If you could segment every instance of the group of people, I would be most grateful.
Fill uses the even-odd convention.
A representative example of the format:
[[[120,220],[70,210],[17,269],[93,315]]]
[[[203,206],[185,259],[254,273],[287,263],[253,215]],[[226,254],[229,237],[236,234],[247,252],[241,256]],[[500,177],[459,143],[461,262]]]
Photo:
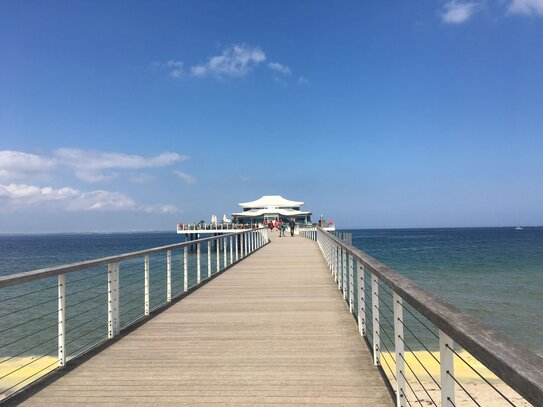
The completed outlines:
[[[279,232],[279,237],[284,236],[285,236],[285,232],[287,228],[287,226],[284,222],[279,219],[274,219],[276,220],[270,220],[267,224],[268,228],[269,226],[270,231],[273,231],[273,229],[277,229]],[[291,219],[288,223],[290,230],[291,237],[295,236],[294,235],[294,231],[296,223],[294,219]],[[263,224],[266,224],[265,220]]]

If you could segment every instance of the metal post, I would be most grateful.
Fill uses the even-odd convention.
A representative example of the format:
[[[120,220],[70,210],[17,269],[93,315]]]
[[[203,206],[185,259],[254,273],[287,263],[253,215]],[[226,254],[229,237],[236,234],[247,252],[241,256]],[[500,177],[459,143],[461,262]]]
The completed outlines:
[[[351,315],[354,311],[354,273],[353,256],[349,254],[349,309],[351,313]]]
[[[208,277],[212,276],[211,275],[211,241],[207,241],[207,247],[208,261],[208,265],[207,269],[208,273]]]
[[[338,284],[338,289],[341,290],[342,283],[341,280],[341,265],[342,259],[341,257],[342,253],[339,245],[336,245],[336,256],[337,260],[336,269],[336,280]]]
[[[185,292],[188,291],[188,246],[184,246],[184,256],[183,254],[184,260],[184,290]]]
[[[200,243],[197,243],[197,283],[199,284],[201,281],[201,261],[200,256],[201,252]]]
[[[144,256],[144,315],[149,315],[150,303],[150,291],[149,286],[150,262],[149,255]]]
[[[215,241],[216,247],[216,271],[218,272],[220,269],[220,239],[218,236]]]
[[[171,302],[172,295],[171,288],[171,267],[172,251],[168,249],[167,254],[167,302]]]
[[[454,364],[453,341],[450,337],[440,330],[439,331],[440,361],[441,392],[441,402],[443,407],[454,406],[455,404],[455,389],[453,377],[454,377]]]
[[[378,286],[378,280],[376,276],[372,274],[371,276],[372,286],[372,315],[373,333],[372,337],[374,360],[374,365],[380,365],[380,324],[379,309]]]
[[[108,263],[108,338],[112,338],[118,334],[119,328],[119,262]]]
[[[59,274],[58,277],[58,352],[59,366],[65,366],[66,362],[65,339],[65,274]]]
[[[358,287],[358,321],[359,331],[362,336],[366,337],[366,327],[365,304],[365,273],[363,263],[362,265],[359,259],[357,261],[358,269],[357,267]]]
[[[406,387],[405,379],[404,342],[403,315],[402,298],[395,292],[393,293],[394,326],[395,349],[396,371],[396,403],[397,407],[405,407],[405,385]]]
[[[227,240],[228,239],[224,238],[222,239],[221,239],[223,243],[224,259],[224,268],[228,267],[227,266]]]
[[[346,250],[342,248],[342,263],[343,261],[342,270],[342,284],[343,298],[347,300],[347,292],[348,288],[347,287],[348,283],[347,272],[347,254]]]
[[[235,235],[234,238],[235,236],[234,242],[235,240],[235,257],[236,263],[238,260],[238,255],[239,257],[238,251],[239,243],[238,245],[239,236],[241,235]]]
[[[234,263],[233,262],[233,238],[231,235],[229,239],[230,253],[230,264]]]

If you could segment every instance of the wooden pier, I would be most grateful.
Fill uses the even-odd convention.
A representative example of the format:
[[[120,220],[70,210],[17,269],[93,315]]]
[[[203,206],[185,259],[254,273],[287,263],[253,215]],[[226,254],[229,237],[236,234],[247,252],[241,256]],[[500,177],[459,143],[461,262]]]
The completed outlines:
[[[372,364],[372,357],[316,243],[300,237],[282,237],[272,234],[272,242],[183,299],[140,326],[76,367],[68,371],[24,400],[15,400],[29,406],[92,405],[228,405],[333,405],[390,406],[394,403],[377,368]]]

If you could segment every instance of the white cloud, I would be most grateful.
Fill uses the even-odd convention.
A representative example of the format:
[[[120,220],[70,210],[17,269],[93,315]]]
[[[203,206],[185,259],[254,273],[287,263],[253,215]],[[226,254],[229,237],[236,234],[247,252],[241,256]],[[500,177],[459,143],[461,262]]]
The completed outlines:
[[[465,22],[472,17],[479,7],[481,3],[475,2],[467,2],[455,0],[451,0],[445,4],[441,13],[441,18],[444,23],[455,24],[460,24]]]
[[[23,179],[31,175],[39,174],[48,171],[54,167],[55,163],[53,159],[47,158],[32,154],[16,151],[4,150],[6,151],[0,151],[0,180],[5,180],[10,181]]]
[[[534,15],[543,15],[543,0],[513,0],[510,4],[508,10],[509,14]]]
[[[172,205],[148,205],[141,207],[142,211],[148,213],[166,214],[173,213],[177,213],[181,212],[178,208]]]
[[[302,76],[301,75],[298,79],[298,83],[304,85],[310,84],[309,83],[308,79]]]
[[[70,201],[66,208],[67,210],[78,211],[134,211],[138,209],[133,199],[122,193],[118,192],[113,192],[102,190],[93,191],[80,193],[78,197]]]
[[[273,70],[285,76],[289,76],[292,74],[291,69],[287,66],[284,65],[277,62],[270,62],[269,64],[268,62],[268,67],[272,70]]]
[[[246,44],[234,44],[224,49],[221,55],[213,56],[205,63],[196,65],[191,67],[191,72],[194,76],[203,77],[209,75],[213,75],[219,77],[241,77],[246,75],[261,63],[266,60],[266,54],[258,47],[253,47]]]
[[[43,176],[60,167],[69,167],[79,179],[91,183],[108,181],[121,175],[120,170],[136,170],[146,168],[155,168],[168,166],[188,159],[188,157],[176,153],[166,152],[155,156],[145,157],[120,153],[64,148],[56,150],[51,156],[42,156],[16,151],[0,151],[0,181],[11,182],[24,180],[34,176]],[[138,181],[133,174],[128,178],[133,182],[143,182],[140,174]],[[145,181],[149,180],[151,176],[146,176]]]
[[[193,66],[192,68],[191,66],[191,71],[192,75],[199,77],[202,77],[206,75],[207,73],[207,68],[204,66]]]
[[[182,61],[170,60],[165,64],[169,71],[168,74],[173,78],[177,79],[182,77],[185,75],[184,68],[184,64]]]
[[[175,174],[173,175],[175,175],[181,179],[188,184],[192,184],[196,183],[196,179],[194,177],[187,174],[183,172],[176,170],[172,172]]]
[[[55,151],[54,155],[56,159],[60,164],[73,168],[77,177],[87,182],[94,183],[109,180],[119,175],[115,173],[109,174],[103,174],[103,170],[120,169],[134,169],[162,167],[186,160],[188,157],[180,155],[176,153],[165,152],[156,156],[146,157],[121,153],[94,151],[75,149],[63,148]]]
[[[127,177],[130,182],[137,184],[144,184],[149,183],[155,180],[155,179],[156,178],[149,174],[145,173],[129,173]]]
[[[101,190],[84,192],[68,187],[56,189],[51,187],[41,187],[23,184],[0,184],[0,211],[14,211],[22,209],[39,207],[40,209],[47,208],[58,210],[77,211],[124,211],[154,213],[172,213],[179,212],[179,209],[172,205],[137,205],[133,199],[123,193]]]

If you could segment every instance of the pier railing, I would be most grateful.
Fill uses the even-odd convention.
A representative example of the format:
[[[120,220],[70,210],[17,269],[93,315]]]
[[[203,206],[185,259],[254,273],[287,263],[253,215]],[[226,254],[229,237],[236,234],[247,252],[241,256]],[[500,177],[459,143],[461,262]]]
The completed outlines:
[[[207,281],[268,243],[268,229],[235,230],[227,234],[93,260],[0,277],[0,401],[17,393],[25,387],[42,378],[48,373],[60,368],[99,345],[118,336],[120,332],[132,325],[142,321],[155,311],[197,289]]]
[[[360,333],[373,352],[374,365],[379,366],[388,381],[396,399],[396,406],[424,405],[445,406],[473,405],[506,406],[528,405],[543,406],[543,358],[514,344],[505,337],[415,284],[410,280],[352,245],[347,235],[329,233],[315,227],[301,229],[300,234],[317,242],[350,310],[356,317]]]
[[[192,232],[215,231],[221,232],[222,231],[247,230],[250,229],[258,229],[259,225],[234,224],[232,223],[206,224],[197,224],[177,224],[177,232]]]

